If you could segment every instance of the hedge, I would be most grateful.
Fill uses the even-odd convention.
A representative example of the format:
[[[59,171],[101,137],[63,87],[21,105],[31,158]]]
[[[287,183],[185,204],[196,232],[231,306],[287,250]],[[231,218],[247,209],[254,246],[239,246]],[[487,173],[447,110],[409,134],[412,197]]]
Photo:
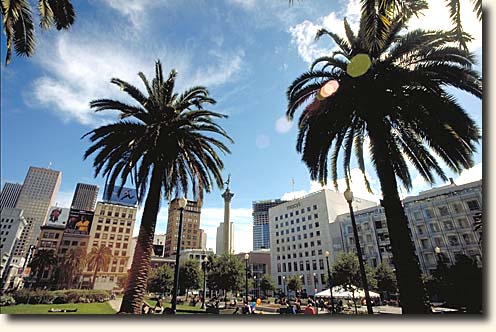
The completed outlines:
[[[1,296],[0,297],[0,306],[7,306],[12,305],[16,303],[15,299],[11,296],[7,295],[3,295]]]
[[[83,303],[104,302],[110,300],[110,291],[102,290],[59,290],[55,291],[22,289],[13,293],[13,298],[15,303],[28,304],[55,304],[78,303]]]

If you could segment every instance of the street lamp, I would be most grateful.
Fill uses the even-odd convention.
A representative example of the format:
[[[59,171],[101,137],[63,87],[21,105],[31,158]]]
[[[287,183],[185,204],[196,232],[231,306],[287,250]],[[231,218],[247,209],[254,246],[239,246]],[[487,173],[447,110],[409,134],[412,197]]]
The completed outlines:
[[[313,275],[314,291],[314,297],[317,291],[316,282],[316,274],[314,271]]]
[[[326,259],[328,276],[328,282],[330,290],[331,300],[331,313],[334,313],[334,303],[333,292],[332,288],[333,288],[331,277],[330,269],[329,264],[329,257],[330,253],[329,251],[325,251],[325,255]]]
[[[373,311],[371,303],[366,275],[363,260],[362,253],[359,241],[358,233],[352,204],[353,198],[353,194],[349,188],[347,188],[344,193],[344,196],[347,202],[349,207],[352,224],[354,235],[355,242],[359,264],[362,280],[364,286],[365,296],[367,307],[368,314],[373,314]]]
[[[248,263],[249,255],[247,252],[244,256],[245,262],[245,298],[247,305],[248,303]]]
[[[285,276],[282,276],[283,283],[283,287],[284,297],[286,296],[286,287],[285,280]]]
[[[257,284],[257,276],[255,275],[253,276],[254,280],[254,288],[253,293],[255,298],[258,298],[259,296],[259,294]]]
[[[204,309],[205,309],[206,293],[206,276],[207,270],[208,258],[209,257],[205,256],[202,263],[203,267],[204,278],[203,283],[203,300],[201,308]]]
[[[179,287],[179,262],[181,246],[182,237],[183,219],[184,210],[187,204],[187,199],[183,197],[178,199],[178,204],[180,212],[180,218],[177,241],[176,255],[174,275],[174,283],[172,301],[171,306],[172,314],[176,314],[177,299],[177,295]]]

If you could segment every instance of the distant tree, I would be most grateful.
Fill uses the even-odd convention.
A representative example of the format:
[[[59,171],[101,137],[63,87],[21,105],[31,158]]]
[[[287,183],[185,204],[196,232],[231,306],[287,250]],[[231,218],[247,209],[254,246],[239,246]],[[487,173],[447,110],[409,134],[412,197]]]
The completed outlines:
[[[357,255],[351,252],[339,254],[332,266],[332,275],[331,277],[334,285],[339,285],[348,291],[352,292],[355,309],[356,314],[357,310],[355,295],[356,289],[355,287],[359,287],[363,288],[362,280],[359,268],[359,264]],[[375,288],[377,284],[376,280],[375,280],[373,271],[369,265],[365,262],[364,262],[367,281],[371,288]]]
[[[180,292],[185,292],[187,297],[188,289],[196,289],[200,288],[201,273],[198,261],[190,259],[184,262],[184,265],[180,266],[179,273],[179,286]]]
[[[86,263],[86,251],[82,248],[75,248],[77,249],[70,248],[59,260],[59,279],[58,281],[59,285],[65,287],[69,289],[72,288],[75,283],[77,284],[77,282],[82,273],[84,267]]]
[[[118,277],[117,282],[117,286],[122,289],[125,289],[127,285],[128,277],[127,272],[126,274]]]
[[[389,264],[385,263],[380,263],[375,270],[375,278],[377,282],[377,289],[381,292],[386,292],[386,297],[388,300],[391,293],[396,293],[397,289],[396,277],[394,272]]]
[[[2,0],[1,5],[3,28],[6,38],[6,55],[5,64],[8,65],[11,57],[12,47],[13,46],[18,56],[25,56],[29,57],[33,55],[35,50],[35,42],[33,17],[30,4],[28,0],[12,0],[8,1]],[[40,18],[40,27],[44,30],[49,30],[53,25],[58,30],[67,29],[74,23],[75,17],[75,12],[70,0],[38,0],[38,7]]]
[[[270,291],[274,291],[276,288],[276,286],[271,276],[272,275],[266,274],[262,276],[259,286],[265,296],[267,296],[267,292]]]
[[[87,257],[87,266],[90,271],[94,271],[92,281],[91,288],[94,289],[97,273],[101,270],[107,270],[110,264],[112,257],[112,253],[110,248],[106,246],[100,246],[99,248],[93,247],[91,251]]]
[[[28,266],[31,268],[34,273],[33,274],[36,278],[36,283],[39,284],[44,272],[56,266],[57,264],[57,259],[53,250],[46,250],[42,249],[37,251]]]
[[[173,285],[173,273],[174,275],[173,269],[167,265],[163,265],[157,268],[152,269],[150,275],[148,279],[148,292],[158,293],[163,294],[171,292]]]
[[[245,267],[243,262],[234,255],[226,253],[212,260],[210,272],[208,274],[208,282],[209,288],[216,290],[223,290],[225,293],[230,291],[233,292],[242,291],[245,284]]]
[[[295,292],[295,293],[303,288],[303,284],[299,275],[293,275],[289,277],[287,281],[287,288],[290,290]]]

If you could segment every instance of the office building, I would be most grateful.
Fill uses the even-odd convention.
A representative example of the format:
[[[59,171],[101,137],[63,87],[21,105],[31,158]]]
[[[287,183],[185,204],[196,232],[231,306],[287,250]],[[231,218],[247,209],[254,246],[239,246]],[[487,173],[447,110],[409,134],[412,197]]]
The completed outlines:
[[[153,243],[154,253],[153,251],[153,256],[160,257],[164,257],[165,253],[166,234],[155,234],[154,236]]]
[[[89,184],[78,183],[76,187],[71,205],[71,209],[94,211],[97,199],[99,187],[98,186]]]
[[[252,211],[253,221],[253,250],[264,249],[270,249],[270,241],[269,218],[269,209],[282,203],[286,202],[279,199],[275,200],[271,200],[255,201],[252,204],[253,213]]]
[[[218,227],[217,226],[216,237],[216,255],[222,255],[224,252],[224,224],[222,221]],[[234,225],[231,221],[230,228],[231,243],[233,243]]]
[[[188,200],[186,207],[183,213],[183,224],[181,249],[201,249],[200,226],[200,221],[201,207],[199,203],[195,201]],[[165,252],[164,256],[167,257],[174,255],[176,251],[180,216],[180,212],[178,203],[178,199],[174,199],[169,203],[168,216],[168,220],[166,234]]]
[[[250,277],[253,281],[253,287],[251,291],[255,297],[259,297],[264,295],[260,288],[260,281],[266,273],[270,275],[271,271],[271,266],[270,249],[259,249],[248,252],[249,256],[248,261],[249,273]],[[245,253],[240,253],[235,255],[245,264]],[[271,291],[268,295],[268,296],[272,294]]]
[[[111,290],[117,287],[117,280],[127,274],[128,265],[132,259],[130,251],[132,235],[136,218],[137,207],[122,205],[105,202],[97,202],[93,219],[90,223],[89,228],[89,241],[87,249],[89,254],[93,248],[105,246],[111,249],[112,256],[109,266],[97,272],[97,275],[94,289],[104,289]],[[83,277],[83,287],[89,287],[93,275],[93,271],[87,267],[84,272]]]
[[[271,273],[278,287],[283,291],[286,286],[286,281],[290,276],[299,275],[304,285],[303,292],[312,296],[317,291],[327,287],[323,282],[327,272],[325,264],[325,251],[333,252],[330,228],[335,221],[337,216],[346,212],[349,208],[343,194],[324,189],[297,199],[283,203],[269,209],[269,217],[271,253]],[[353,205],[358,209],[376,206],[376,203],[355,197]],[[334,252],[330,259],[336,258]]]
[[[20,267],[19,261],[18,264],[13,264],[12,259],[12,253],[16,244],[20,240],[23,228],[26,226],[26,221],[23,215],[23,210],[9,207],[3,207],[0,212],[0,241],[1,263],[1,271],[0,275],[2,278],[2,285],[3,289],[12,288],[15,282],[17,269]]]
[[[15,208],[20,192],[22,188],[22,184],[14,183],[5,183],[0,194],[0,210],[5,207],[8,208]]]
[[[200,249],[205,250],[207,249],[207,234],[204,229],[200,229]]]
[[[20,258],[26,255],[30,246],[36,244],[40,231],[40,227],[47,218],[50,207],[55,205],[55,200],[61,181],[61,172],[44,168],[30,167],[25,179],[16,204],[16,208],[23,210],[23,215],[26,220],[27,224],[24,228],[20,240],[14,250],[14,261],[20,260]]]

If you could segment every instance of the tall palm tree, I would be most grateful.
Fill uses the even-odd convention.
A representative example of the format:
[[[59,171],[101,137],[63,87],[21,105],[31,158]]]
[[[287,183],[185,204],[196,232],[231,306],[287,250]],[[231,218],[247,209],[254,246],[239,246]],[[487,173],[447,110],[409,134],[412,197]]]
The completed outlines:
[[[3,29],[6,36],[7,49],[5,62],[7,66],[11,60],[12,43],[17,55],[31,57],[34,53],[35,49],[34,26],[31,8],[30,4],[28,0],[2,0],[1,3]],[[74,23],[75,17],[75,12],[70,0],[38,0],[38,7],[40,18],[40,26],[43,30],[47,30],[54,26],[58,30],[67,29]]]
[[[420,277],[419,265],[409,236],[408,223],[397,189],[397,178],[409,190],[412,184],[407,162],[408,160],[428,183],[434,183],[436,173],[442,180],[448,180],[434,155],[438,156],[452,170],[458,173],[473,165],[472,155],[480,138],[479,128],[445,88],[449,86],[465,91],[477,97],[482,98],[482,80],[478,73],[471,69],[475,56],[467,51],[453,46],[457,36],[452,32],[414,30],[403,35],[399,34],[412,13],[396,13],[385,39],[379,35],[368,37],[366,33],[366,20],[362,17],[357,36],[345,21],[346,39],[326,30],[319,31],[317,36],[329,35],[339,47],[338,51],[316,60],[309,71],[303,74],[292,83],[287,92],[289,103],[286,115],[292,120],[297,109],[305,107],[299,121],[299,130],[296,147],[310,171],[311,179],[326,183],[328,176],[328,157],[330,153],[331,177],[337,189],[337,159],[341,154],[347,186],[350,180],[350,161],[354,150],[358,166],[364,175],[366,184],[363,140],[369,136],[371,161],[379,178],[398,282],[403,313],[420,313],[430,311]],[[321,90],[330,80],[338,90],[326,98],[322,98]],[[321,99],[305,106],[316,94]],[[356,65],[363,71],[356,72]],[[377,39],[384,41],[378,46]]]
[[[160,61],[156,61],[155,76],[151,85],[143,73],[138,73],[145,86],[147,95],[127,82],[115,78],[110,81],[120,87],[139,104],[130,105],[114,100],[104,99],[92,101],[90,105],[95,111],[116,110],[120,113],[121,121],[100,127],[86,134],[94,144],[86,151],[84,158],[98,151],[94,163],[96,177],[100,173],[107,177],[108,187],[107,193],[111,193],[119,176],[123,185],[129,177],[137,188],[138,200],[142,204],[148,187],[140,229],[129,277],[120,312],[140,314],[148,277],[154,232],[162,196],[169,200],[174,197],[186,196],[190,189],[193,196],[201,201],[204,191],[210,192],[215,182],[220,189],[223,185],[221,173],[223,163],[216,151],[231,153],[226,145],[214,136],[219,135],[232,143],[232,138],[213,120],[227,116],[204,109],[205,105],[215,105],[215,100],[210,97],[207,88],[196,86],[187,90],[180,95],[174,92],[177,71],[172,70],[167,78],[164,78]]]
[[[86,262],[88,269],[94,271],[93,275],[91,288],[94,289],[97,273],[101,270],[107,270],[110,264],[112,257],[112,253],[110,248],[106,246],[100,246],[99,248],[93,247],[91,251],[87,256]]]
[[[57,264],[57,259],[53,250],[40,249],[38,250],[29,264],[29,266],[34,272],[34,274],[37,278],[37,282],[40,282],[44,272],[45,271],[53,267]]]
[[[71,249],[68,251],[61,257],[60,262],[61,279],[61,283],[66,285],[67,288],[71,288],[76,278],[81,275],[83,267],[86,265],[86,251],[82,248],[78,248],[74,249]]]

